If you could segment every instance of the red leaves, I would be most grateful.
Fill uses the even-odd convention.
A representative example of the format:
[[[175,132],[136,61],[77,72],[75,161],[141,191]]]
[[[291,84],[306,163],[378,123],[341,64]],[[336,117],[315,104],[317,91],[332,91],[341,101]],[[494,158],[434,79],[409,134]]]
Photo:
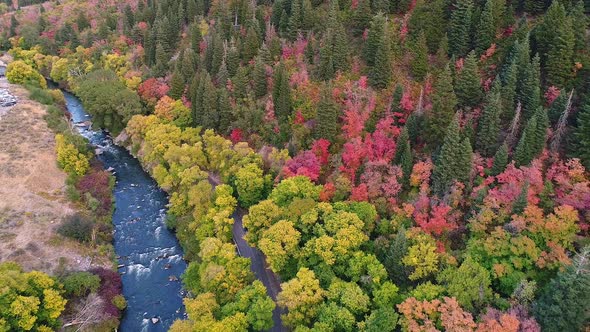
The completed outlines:
[[[328,140],[324,139],[320,139],[315,141],[314,142],[311,149],[311,150],[315,154],[319,161],[321,166],[325,166],[328,164],[329,160],[330,154],[328,150],[331,143]]]
[[[414,218],[419,227],[427,233],[434,235],[439,236],[457,228],[457,224],[451,214],[452,208],[444,203],[440,203],[431,207],[430,214],[416,210]]]
[[[235,144],[243,140],[243,133],[241,129],[239,128],[233,128],[230,134],[230,140]]]
[[[291,160],[287,161],[284,167],[283,166],[283,171],[286,177],[290,177],[297,176],[301,175],[306,176],[313,181],[317,181],[319,177],[321,168],[319,160],[313,152],[308,150],[299,154]]]
[[[168,85],[162,81],[154,78],[150,78],[139,85],[138,89],[138,93],[141,98],[149,104],[153,106],[157,103],[158,100],[166,95],[170,89]]]
[[[560,93],[560,89],[554,86],[550,86],[547,90],[544,95],[545,99],[547,105],[551,105],[556,98],[559,97]]]

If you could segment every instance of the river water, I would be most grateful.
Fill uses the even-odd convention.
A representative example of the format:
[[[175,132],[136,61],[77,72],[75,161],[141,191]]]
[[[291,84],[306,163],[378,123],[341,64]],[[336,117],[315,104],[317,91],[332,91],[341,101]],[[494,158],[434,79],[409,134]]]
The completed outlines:
[[[80,134],[88,139],[92,146],[103,151],[98,157],[103,163],[106,170],[111,168],[115,172],[116,184],[114,189],[115,203],[115,211],[113,216],[114,232],[114,248],[118,257],[119,271],[122,275],[123,293],[128,303],[119,330],[123,332],[156,331],[166,331],[175,319],[184,317],[184,308],[182,302],[183,295],[179,278],[186,268],[182,250],[174,234],[167,229],[165,223],[167,196],[157,185],[153,179],[143,170],[139,162],[125,149],[114,144],[110,136],[102,131],[91,129],[83,123],[92,119],[75,96],[64,91],[67,107],[73,122]]]

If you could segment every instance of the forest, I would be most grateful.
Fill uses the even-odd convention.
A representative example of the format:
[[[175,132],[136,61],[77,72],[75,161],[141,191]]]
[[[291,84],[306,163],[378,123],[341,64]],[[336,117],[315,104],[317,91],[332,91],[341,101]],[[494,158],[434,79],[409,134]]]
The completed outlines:
[[[511,331],[586,331],[590,325],[590,36],[590,1],[582,0],[85,0],[7,2],[0,20],[0,47],[13,57],[5,75],[10,82],[45,90],[48,79],[76,95],[93,118],[93,126],[107,130],[131,151],[170,198],[166,225],[175,231],[189,264],[182,277],[187,317],[174,322],[169,331],[263,331],[274,327],[273,310],[280,309],[282,329],[296,331]],[[0,329],[10,330],[15,317],[21,317],[17,330],[45,330],[22,317],[18,310],[40,292],[54,300],[52,308],[28,312],[55,329],[61,306],[60,288],[36,275],[5,262],[0,270],[30,281],[32,296],[24,297],[16,283],[7,283],[8,294],[0,290]],[[61,135],[57,159],[79,188],[92,192],[98,176],[83,144]],[[251,269],[251,260],[238,254],[231,231],[239,214],[248,244],[264,253],[268,269],[282,282],[276,300]],[[102,185],[96,196],[110,198]],[[80,180],[89,171],[96,179]],[[103,201],[105,212],[111,209],[110,202]]]

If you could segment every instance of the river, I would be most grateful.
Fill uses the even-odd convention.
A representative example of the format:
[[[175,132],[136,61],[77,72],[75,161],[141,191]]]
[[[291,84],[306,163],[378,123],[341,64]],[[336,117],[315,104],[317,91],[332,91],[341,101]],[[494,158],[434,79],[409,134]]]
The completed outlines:
[[[165,225],[167,195],[159,189],[155,181],[142,168],[139,162],[125,149],[114,144],[110,136],[103,131],[90,129],[84,122],[92,120],[78,99],[70,93],[64,91],[68,111],[71,115],[72,121],[81,135],[87,138],[92,146],[103,151],[97,157],[103,162],[105,169],[112,169],[116,178],[116,184],[114,189],[115,211],[113,216],[114,234],[114,247],[118,258],[119,270],[122,275],[123,293],[128,303],[119,330],[123,332],[156,331],[167,331],[175,319],[184,317],[182,286],[179,278],[187,266],[179,243],[175,236]]]

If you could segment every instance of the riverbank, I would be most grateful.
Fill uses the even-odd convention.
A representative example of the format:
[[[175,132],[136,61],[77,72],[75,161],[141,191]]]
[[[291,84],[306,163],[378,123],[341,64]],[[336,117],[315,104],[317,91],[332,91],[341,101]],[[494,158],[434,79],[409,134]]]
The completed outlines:
[[[0,261],[16,261],[26,270],[39,270],[55,275],[66,270],[87,270],[94,267],[112,267],[111,257],[94,248],[63,237],[57,234],[57,228],[64,218],[80,210],[76,205],[69,202],[66,195],[66,174],[57,167],[54,133],[48,127],[43,117],[46,113],[46,106],[29,99],[29,92],[21,86],[9,84],[4,76],[0,80],[0,89],[7,89],[20,100],[16,105],[4,109],[3,115],[0,119],[0,196]]]

